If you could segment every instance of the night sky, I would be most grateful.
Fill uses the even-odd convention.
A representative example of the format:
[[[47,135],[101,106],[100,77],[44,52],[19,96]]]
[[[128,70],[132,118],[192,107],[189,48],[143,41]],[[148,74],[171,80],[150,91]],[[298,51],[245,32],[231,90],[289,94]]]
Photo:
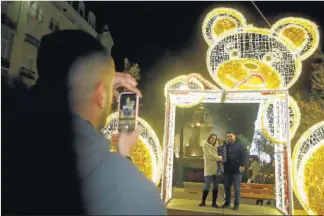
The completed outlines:
[[[206,55],[207,47],[202,37],[201,26],[204,16],[212,9],[216,7],[230,7],[238,10],[246,17],[247,22],[259,27],[269,28],[268,24],[264,20],[250,1],[242,2],[233,2],[230,1],[226,2],[86,2],[86,8],[94,12],[97,19],[97,31],[105,24],[107,24],[111,32],[115,44],[112,53],[117,65],[117,70],[123,70],[123,58],[128,57],[131,61],[139,63],[141,70],[141,75],[140,88],[143,92],[144,96],[142,101],[143,105],[140,111],[140,116],[147,120],[156,129],[159,136],[161,137],[163,131],[164,119],[164,102],[163,89],[165,82],[174,77],[181,74],[186,74],[194,72],[199,73],[207,79],[210,79],[206,67],[205,59]],[[271,25],[277,20],[289,16],[295,16],[307,18],[315,22],[320,26],[324,26],[324,2],[306,2],[290,1],[284,2],[274,1],[270,2],[259,1],[255,2],[270,23]],[[324,31],[320,29],[321,33]]]

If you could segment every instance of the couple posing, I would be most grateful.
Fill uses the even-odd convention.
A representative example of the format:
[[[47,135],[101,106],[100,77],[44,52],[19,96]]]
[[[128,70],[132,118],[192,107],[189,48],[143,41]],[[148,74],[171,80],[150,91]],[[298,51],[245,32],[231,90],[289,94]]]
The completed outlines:
[[[225,198],[225,202],[222,208],[229,208],[231,200],[231,186],[234,185],[234,191],[235,197],[233,210],[239,210],[240,192],[240,185],[242,178],[242,173],[244,172],[247,161],[247,152],[246,147],[237,141],[235,133],[231,132],[227,132],[227,138],[226,143],[219,142],[216,134],[210,134],[203,148],[204,156],[204,173],[205,183],[202,196],[202,200],[199,206],[206,206],[206,199],[208,195],[211,184],[213,184],[212,201],[212,206],[216,208],[220,207],[216,203],[218,192],[218,186],[224,178]]]

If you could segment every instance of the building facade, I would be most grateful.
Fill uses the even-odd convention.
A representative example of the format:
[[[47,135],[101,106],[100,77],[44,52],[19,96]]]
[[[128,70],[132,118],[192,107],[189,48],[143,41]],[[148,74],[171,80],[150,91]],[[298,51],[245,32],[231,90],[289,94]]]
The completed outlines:
[[[38,2],[34,1],[1,1],[1,71],[2,79],[6,79],[9,84],[12,84],[14,80],[20,80],[29,86],[34,85],[38,78],[36,63],[37,54],[40,43],[40,39],[44,35],[57,30],[72,29],[81,29],[89,33],[100,40],[107,50],[111,50],[114,43],[108,28],[107,24],[100,33],[96,32],[96,18],[93,12],[86,11],[85,4],[81,1],[72,1],[68,2],[60,1],[52,1],[54,2],[42,1]]]

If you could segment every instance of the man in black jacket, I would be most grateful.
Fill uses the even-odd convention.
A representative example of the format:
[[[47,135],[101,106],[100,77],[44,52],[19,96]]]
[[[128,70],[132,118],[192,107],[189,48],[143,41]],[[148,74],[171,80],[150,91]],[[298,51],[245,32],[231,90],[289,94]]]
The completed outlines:
[[[227,132],[227,159],[224,165],[224,175],[225,197],[225,202],[222,208],[229,208],[231,200],[231,187],[233,183],[235,196],[234,205],[234,210],[239,210],[240,192],[240,185],[247,161],[247,156],[248,156],[246,147],[237,140],[235,133],[231,132]]]

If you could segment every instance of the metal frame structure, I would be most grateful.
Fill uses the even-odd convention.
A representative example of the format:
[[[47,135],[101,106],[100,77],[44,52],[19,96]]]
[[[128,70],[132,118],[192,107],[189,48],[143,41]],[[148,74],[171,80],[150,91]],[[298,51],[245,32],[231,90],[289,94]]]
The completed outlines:
[[[274,103],[272,111],[274,131],[275,135],[286,142],[275,144],[276,196],[276,208],[284,214],[289,215],[293,214],[293,193],[291,167],[291,148],[289,130],[290,126],[289,117],[289,94],[287,90],[217,90],[198,90],[188,89],[178,90],[170,89],[166,91],[166,102],[165,123],[163,155],[163,167],[162,176],[161,195],[162,199],[167,203],[172,199],[172,185],[174,144],[176,108],[180,104],[187,104],[194,103],[194,101],[198,100],[202,103],[265,103],[270,100],[278,99],[277,103]],[[279,100],[284,96],[284,100]]]

